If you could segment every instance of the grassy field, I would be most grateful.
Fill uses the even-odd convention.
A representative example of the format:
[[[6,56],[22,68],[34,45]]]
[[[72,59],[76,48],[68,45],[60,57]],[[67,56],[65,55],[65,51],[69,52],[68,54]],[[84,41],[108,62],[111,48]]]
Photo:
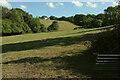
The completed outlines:
[[[61,31],[72,30],[76,27],[81,27],[76,25],[75,25],[72,23],[65,21],[58,21],[59,27],[60,32]],[[40,22],[46,26],[44,27],[47,27],[51,25],[54,20],[48,20],[40,19]]]
[[[120,72],[116,71],[99,71],[95,70],[96,55],[94,55],[89,51],[88,51],[91,45],[91,41],[95,39],[97,35],[95,34],[105,31],[104,28],[108,28],[111,26],[107,26],[107,27],[100,28],[88,29],[72,30],[73,26],[69,31],[63,31],[44,33],[28,34],[12,36],[4,37],[2,37],[2,47],[3,51],[2,56],[3,67],[2,69],[4,78],[94,78],[109,77],[111,78],[116,77],[114,78],[119,77],[118,73]],[[61,30],[63,30],[65,29],[64,25],[63,28],[61,25]],[[62,26],[63,22],[60,22]]]

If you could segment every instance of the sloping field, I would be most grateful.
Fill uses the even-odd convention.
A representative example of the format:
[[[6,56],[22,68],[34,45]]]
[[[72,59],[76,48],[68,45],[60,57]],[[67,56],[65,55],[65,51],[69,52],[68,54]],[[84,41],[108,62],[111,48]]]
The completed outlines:
[[[72,23],[65,21],[58,21],[59,26],[59,30],[65,31],[68,30],[72,30],[76,27],[81,27],[76,25],[75,25]],[[52,24],[52,22],[55,20],[48,20],[40,19],[40,22],[46,26],[44,27],[47,27]]]
[[[20,35],[14,36],[3,37],[2,40],[3,41],[2,46],[3,51],[2,56],[3,67],[2,70],[3,78],[83,78],[90,77],[88,78],[95,77],[93,78],[106,77],[110,77],[115,78],[120,76],[117,73],[116,75],[116,71],[96,71],[95,68],[96,56],[86,51],[90,48],[91,44],[91,41],[94,40],[97,35],[97,33],[103,32],[105,28],[109,28],[110,26],[107,27],[90,29],[85,29],[66,31],[62,31],[45,33],[29,34]]]

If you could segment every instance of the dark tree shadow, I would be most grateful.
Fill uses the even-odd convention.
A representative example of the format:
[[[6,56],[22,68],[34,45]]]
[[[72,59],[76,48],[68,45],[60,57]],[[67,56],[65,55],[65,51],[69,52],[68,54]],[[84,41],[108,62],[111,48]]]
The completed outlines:
[[[7,47],[11,49],[6,49],[5,53],[6,52],[9,51],[13,51],[17,50],[15,48],[16,46],[20,46],[21,48],[19,49],[18,47],[17,51],[25,50],[30,49],[42,48],[48,46],[58,45],[65,46],[77,43],[80,43],[82,41],[91,41],[93,45],[87,50],[83,51],[84,52],[78,51],[75,53],[71,51],[72,52],[64,52],[62,53],[75,54],[71,56],[57,57],[52,58],[48,59],[44,59],[40,57],[31,57],[18,60],[10,61],[3,63],[4,64],[14,63],[16,64],[21,63],[25,63],[27,62],[31,64],[36,63],[41,63],[45,61],[53,61],[53,63],[62,63],[62,65],[56,65],[56,67],[59,71],[59,69],[68,70],[72,72],[71,76],[72,75],[78,75],[78,77],[81,77],[81,75],[85,75],[92,78],[120,78],[120,71],[116,70],[96,70],[96,63],[97,55],[96,55],[92,53],[96,52],[94,45],[95,45],[94,43],[98,38],[96,37],[105,33],[100,33],[96,34],[88,34],[81,37],[82,36],[71,37],[63,38],[49,39],[42,41],[36,41],[21,43],[13,44],[3,45],[5,51],[5,47]],[[24,46],[27,45],[28,45],[28,47]],[[65,44],[60,44],[63,43]],[[104,44],[106,44],[105,42]],[[102,47],[104,47],[103,45]],[[33,46],[30,46],[31,45]],[[15,47],[12,47],[13,46]],[[13,48],[15,49],[12,49]]]
[[[82,74],[83,75],[84,75],[88,77],[95,78],[120,78],[120,70],[98,70],[96,69],[96,65],[97,55],[96,55],[90,52],[93,52],[91,51],[87,50],[89,51],[81,52],[83,53],[79,52],[81,53],[77,52],[76,54],[78,55],[68,56],[66,56],[61,59],[58,60],[63,63],[64,63],[63,65],[59,66],[57,66],[57,69],[61,69],[68,70],[72,71],[72,73],[79,76],[80,78]]]
[[[91,29],[90,27],[91,30],[82,31],[75,33],[70,33],[68,34],[73,34],[84,33],[93,31],[104,30],[108,30],[112,28],[114,28],[114,26],[111,26],[111,27],[99,28],[101,29],[97,28],[99,29],[93,29],[95,28]],[[89,29],[88,27],[87,29]]]
[[[77,75],[77,77],[81,78],[81,76],[85,75],[85,76],[93,78],[120,78],[119,76],[120,76],[119,72],[120,73],[117,69],[117,71],[109,70],[96,70],[96,64],[95,66],[96,60],[96,55],[90,54],[92,53],[84,52],[86,53],[82,52],[82,53],[77,52],[77,54],[72,56],[56,57],[48,59],[44,59],[40,57],[30,57],[17,60],[5,62],[2,64],[15,64],[26,63],[30,63],[31,65],[35,63],[40,63],[48,61],[52,61],[53,63],[57,63],[57,64],[62,63],[62,65],[56,65],[56,70],[57,69],[59,70],[63,69],[64,70],[68,70],[72,72],[72,73],[68,75]],[[71,53],[72,55],[72,52]],[[53,65],[55,66],[54,64]]]
[[[25,58],[22,59],[16,60],[15,60],[2,63],[4,64],[8,64],[12,63],[16,64],[25,63],[31,63],[29,64],[39,63],[47,61],[55,61],[57,59],[61,59],[63,57],[56,57],[48,59],[44,59],[40,57],[29,57]]]
[[[91,34],[92,35],[82,35],[84,36],[79,35],[81,36],[69,37],[55,38],[51,39],[39,40],[26,42],[18,43],[8,44],[2,45],[2,51],[3,53],[13,51],[20,51],[34,49],[38,49],[43,48],[48,46],[52,46],[56,45],[65,46],[74,44],[79,43],[82,41],[91,40],[91,36],[95,36]]]
[[[91,56],[91,54],[89,54],[83,53],[85,54],[81,53],[79,54],[72,56],[57,57],[52,58],[48,59],[44,59],[40,57],[29,57],[17,60],[15,60],[2,63],[5,64],[12,64],[10,63],[14,64],[27,63],[33,64],[36,63],[40,63],[48,61],[53,61],[55,63],[64,63],[60,66],[56,66],[57,69],[60,69],[69,70],[73,72],[72,76],[74,73],[77,73],[79,77],[79,74],[86,75],[86,74],[90,74],[94,68],[95,64],[96,56]],[[72,52],[71,53],[72,55]]]
[[[89,34],[87,35],[81,35],[83,36],[79,35],[81,36],[69,37],[56,38],[50,39],[38,40],[34,41],[24,42],[18,43],[8,44],[2,45],[2,53],[8,52],[11,51],[18,51],[27,50],[34,49],[45,48],[43,47],[58,45],[65,46],[77,43],[80,43],[82,41],[89,40],[93,40],[93,36],[96,34]],[[101,29],[94,29],[96,30],[91,30],[79,32],[77,33],[91,32],[89,31],[103,30]],[[110,27],[107,28],[112,28],[114,26]],[[106,28],[104,28],[104,29],[108,29]],[[74,34],[73,32],[72,34]]]

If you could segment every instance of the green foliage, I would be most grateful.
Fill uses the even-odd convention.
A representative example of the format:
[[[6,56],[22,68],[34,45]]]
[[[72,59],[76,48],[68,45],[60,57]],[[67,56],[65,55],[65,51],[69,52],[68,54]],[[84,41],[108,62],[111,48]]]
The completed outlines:
[[[47,31],[46,27],[42,24],[41,25],[40,31],[42,32],[46,32]]]
[[[97,27],[101,27],[103,22],[103,21],[99,19],[95,19],[94,21],[93,19],[92,25],[94,28]]]
[[[57,17],[54,16],[50,16],[50,20],[57,20]]]
[[[9,9],[4,7],[2,7],[2,19],[5,19],[7,16],[8,11],[9,13]]]
[[[74,19],[74,23],[77,25],[82,26],[85,28],[90,28],[101,27],[103,22],[104,16],[104,14],[98,14],[97,16],[89,14],[85,16],[86,15],[79,14],[81,15],[75,15]]]
[[[118,24],[119,18],[119,16],[120,12],[119,14],[120,8],[119,6],[114,6],[116,7],[108,7],[108,8],[104,10],[105,15],[104,22],[103,20],[104,24],[102,25],[111,25]]]
[[[17,27],[15,23],[13,23],[9,26],[11,26],[12,34],[22,33],[20,32],[22,32],[19,27]]]
[[[98,19],[102,20],[106,17],[105,16],[103,13],[99,13],[101,14],[96,15],[96,19]]]
[[[14,23],[10,21],[12,20],[4,19],[2,22],[2,34],[3,36],[17,34],[21,34],[23,30],[22,29],[20,26],[18,28],[18,23]]]
[[[61,16],[63,17],[58,18],[58,20],[65,21],[67,21],[67,18],[65,16]]]
[[[70,22],[74,23],[74,16],[70,16],[69,18],[68,16],[68,21],[70,21]]]
[[[58,22],[54,21],[47,29],[49,31],[54,31],[58,30],[59,27]]]
[[[21,13],[16,9],[11,9],[7,14],[8,19],[9,19],[13,22],[23,23],[24,21],[22,14],[23,13]]]
[[[29,33],[34,32],[32,33],[46,32],[47,30],[49,31],[58,30],[59,27],[57,22],[53,22],[53,24],[52,24],[46,29],[44,25],[40,23],[40,22],[39,18],[44,18],[48,16],[44,16],[37,18],[39,17],[33,18],[33,16],[26,12],[21,9],[17,8],[13,9],[15,8],[9,10],[9,9],[2,7],[2,14],[3,26],[2,24],[3,32],[2,30],[3,35],[10,34],[8,35],[16,34]],[[58,18],[54,16],[50,16],[50,19],[53,20],[58,20],[69,21],[75,24],[83,27],[84,28],[94,28],[104,26],[106,26],[118,24],[120,25],[120,12],[119,14],[120,9],[120,5],[113,7],[108,7],[108,8],[104,10],[104,14],[100,13],[102,14],[94,15],[90,14],[86,15],[81,14],[77,14],[74,16],[67,17],[63,16],[59,18]]]
[[[92,17],[90,18],[95,18],[96,16],[92,14],[90,14],[86,15],[87,18]]]
[[[3,23],[2,28],[3,29],[2,33],[4,36],[9,35],[13,35],[25,33],[29,33],[34,32],[34,33],[43,32],[45,31],[45,29],[44,25],[41,24],[39,18],[32,18],[34,17],[21,9],[17,8],[14,9],[14,8],[10,10],[6,8],[3,8],[2,6],[3,21],[2,19]]]
[[[119,5],[117,6],[116,7],[118,13],[117,14],[117,24],[119,24],[120,26],[120,2],[119,0]]]
[[[74,18],[74,22],[76,25],[83,26],[84,25],[84,21],[86,18],[86,16],[81,14],[79,15],[75,15]]]
[[[35,18],[34,17],[33,22],[31,29],[33,30],[33,33],[43,32],[41,30],[41,24],[39,18]],[[43,25],[42,27],[44,27]]]
[[[25,23],[24,22],[22,26],[21,24],[23,31],[22,33],[31,33],[32,31],[30,27]]]
[[[82,26],[85,28],[93,28],[97,27],[106,26],[117,24],[120,24],[119,20],[120,22],[120,5],[113,7],[108,7],[108,8],[104,10],[104,14],[102,13],[101,13],[97,15],[89,14],[85,15],[81,14],[76,14],[75,16],[67,17],[63,16],[59,18],[58,19],[58,20],[69,21],[77,25]]]
[[[3,35],[12,33],[12,30],[10,26],[11,22],[7,19],[5,20],[3,20],[2,23],[2,33]]]
[[[24,20],[24,22],[27,23],[30,28],[33,27],[33,16],[28,14],[29,13],[25,13],[23,14]]]
[[[85,28],[92,28],[93,26],[92,27],[93,18],[89,17],[83,20],[84,25],[82,26]]]

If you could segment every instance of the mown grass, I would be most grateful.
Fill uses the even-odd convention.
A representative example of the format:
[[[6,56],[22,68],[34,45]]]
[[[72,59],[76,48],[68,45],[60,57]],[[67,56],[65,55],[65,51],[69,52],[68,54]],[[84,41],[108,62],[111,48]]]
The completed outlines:
[[[114,78],[119,77],[118,71],[96,71],[95,69],[96,55],[94,55],[89,51],[88,51],[91,45],[91,41],[96,39],[97,33],[99,33],[105,31],[104,29],[107,28],[112,27],[110,26],[107,27],[90,29],[85,29],[66,31],[62,31],[46,33],[28,34],[12,36],[2,37],[3,42],[2,44],[3,50],[2,57],[3,67],[2,69],[4,78],[94,78],[107,77]]]
[[[76,25],[75,25],[72,23],[65,21],[58,21],[59,29],[61,31],[67,31],[65,30],[69,31],[67,30],[72,30],[76,27],[81,27]],[[47,27],[51,25],[54,20],[48,20],[40,19],[40,22],[46,26],[44,27]]]

